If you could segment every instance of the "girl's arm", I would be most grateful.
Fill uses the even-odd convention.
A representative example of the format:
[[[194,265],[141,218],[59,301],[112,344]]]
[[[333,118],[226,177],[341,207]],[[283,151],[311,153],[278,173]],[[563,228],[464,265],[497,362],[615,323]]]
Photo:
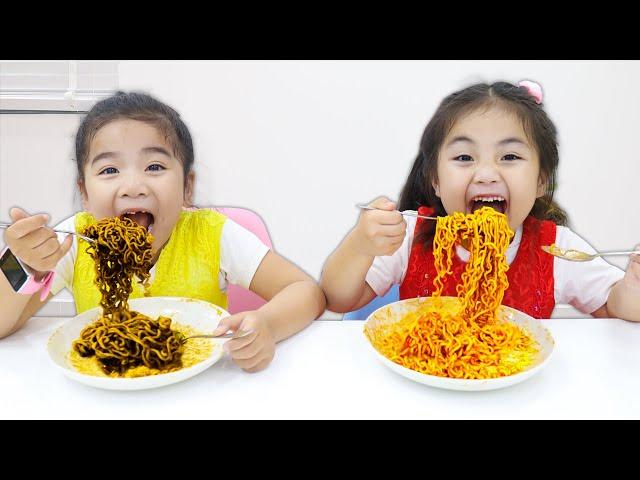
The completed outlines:
[[[391,255],[398,250],[402,244],[406,233],[406,223],[400,213],[395,210],[395,203],[383,197],[379,197],[369,205],[379,210],[364,210],[360,215],[358,222],[328,259],[324,267],[320,284],[327,297],[327,309],[336,312],[348,312],[359,308],[370,302],[377,295],[365,280],[366,276],[376,256]]]
[[[605,313],[610,316],[632,321],[640,322],[640,255],[632,255],[624,277],[615,284],[609,294],[608,299],[605,305],[592,314],[598,316]]]
[[[360,242],[356,233],[352,230],[327,260],[324,266],[319,286],[324,290],[327,300],[327,309],[335,312],[342,313],[355,310],[367,304],[376,297],[376,293],[365,280],[368,271],[373,263],[375,256],[362,253],[359,247]]]
[[[50,293],[44,301],[40,301],[40,292],[30,295],[19,294],[15,292],[3,274],[0,272],[0,339],[8,336],[14,333],[21,328],[26,322],[29,319],[49,301],[53,297]]]
[[[257,310],[267,323],[273,334],[274,340],[278,342],[298,332],[307,326],[324,312],[326,305],[326,300],[322,291],[314,280],[290,262],[274,252],[269,250],[252,279],[249,289],[269,302]]]
[[[251,334],[241,338],[228,340],[224,346],[238,366],[249,372],[256,372],[265,368],[275,356],[275,344],[303,329],[324,312],[326,301],[324,294],[315,281],[290,262],[270,250],[264,257],[252,279],[249,289],[269,302],[257,310],[238,313],[222,319],[214,333],[218,335],[230,330],[252,330]]]
[[[42,214],[30,216],[24,211],[18,208],[14,208],[9,212],[14,223],[5,231],[5,241],[12,253],[33,270],[36,277],[44,275],[48,271],[54,270],[59,261],[70,249],[73,244],[73,239],[70,234],[61,244],[52,230],[43,228],[48,220],[48,216]],[[40,301],[40,292],[30,295],[19,294],[15,292],[4,275],[0,271],[0,338],[6,337],[21,328],[26,322],[34,314],[53,297],[50,293],[44,302]]]

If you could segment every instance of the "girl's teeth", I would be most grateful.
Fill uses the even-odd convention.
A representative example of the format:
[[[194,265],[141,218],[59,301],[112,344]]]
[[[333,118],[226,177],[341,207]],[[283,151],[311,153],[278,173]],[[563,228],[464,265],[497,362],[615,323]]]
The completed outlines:
[[[472,201],[481,201],[488,202],[499,201],[503,201],[506,200],[502,197],[477,197]]]

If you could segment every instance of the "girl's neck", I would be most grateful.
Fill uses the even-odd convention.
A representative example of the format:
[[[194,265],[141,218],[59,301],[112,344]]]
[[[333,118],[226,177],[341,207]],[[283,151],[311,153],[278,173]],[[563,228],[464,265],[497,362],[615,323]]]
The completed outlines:
[[[169,241],[171,237],[168,238],[166,242],[155,251],[154,254],[153,259],[152,257],[150,268],[152,268],[157,262],[164,248],[167,244]]]

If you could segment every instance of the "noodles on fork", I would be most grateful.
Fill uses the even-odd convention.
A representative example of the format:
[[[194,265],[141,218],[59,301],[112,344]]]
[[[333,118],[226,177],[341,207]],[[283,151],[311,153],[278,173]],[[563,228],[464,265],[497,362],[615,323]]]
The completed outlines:
[[[513,233],[509,227],[506,216],[489,207],[484,207],[471,214],[456,213],[438,218],[433,245],[437,275],[434,281],[433,301],[405,315],[399,321],[365,330],[373,346],[382,354],[396,363],[424,374],[455,378],[474,379],[496,378],[517,373],[532,363],[538,350],[537,342],[525,331],[516,325],[499,319],[497,314],[508,285],[506,251]],[[441,297],[446,277],[452,273],[455,244],[463,241],[469,242],[470,257],[460,283],[456,288],[458,301],[454,306]]]
[[[83,235],[98,241],[94,244],[89,244],[86,250],[95,261],[96,269],[96,284],[100,290],[102,298],[101,303],[105,314],[128,309],[128,299],[132,291],[132,279],[134,275],[138,277],[143,285],[147,288],[150,275],[149,271],[153,255],[151,245],[154,238],[145,229],[126,217],[122,219],[116,217],[104,219],[85,228]]]
[[[82,357],[96,356],[104,373],[122,375],[130,368],[143,365],[149,368],[169,371],[181,368],[181,357],[184,350],[183,335],[179,332],[171,330],[171,318],[161,316],[154,320],[140,313],[129,310],[128,299],[132,291],[132,283],[134,274],[147,290],[153,253],[151,246],[153,238],[145,228],[126,217],[122,219],[116,217],[104,219],[86,228],[82,234],[98,241],[87,246],[87,251],[95,261],[96,283],[101,293],[102,317],[83,328],[78,340],[74,341],[73,348]]]

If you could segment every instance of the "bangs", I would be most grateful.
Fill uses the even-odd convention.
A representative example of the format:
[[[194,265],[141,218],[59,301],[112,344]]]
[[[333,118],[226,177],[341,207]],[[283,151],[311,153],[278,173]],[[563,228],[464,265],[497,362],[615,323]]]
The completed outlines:
[[[140,113],[111,115],[98,119],[89,126],[89,130],[84,138],[80,157],[82,168],[87,163],[91,143],[99,131],[105,126],[113,121],[124,120],[133,120],[142,122],[155,128],[162,134],[171,148],[173,154],[180,162],[184,167],[185,163],[186,153],[181,146],[181,144],[170,120],[163,116],[152,113],[144,113]]]
[[[521,124],[524,132],[527,139],[539,155],[540,153],[536,139],[536,134],[528,107],[493,95],[489,95],[459,106],[459,108],[449,116],[444,126],[444,134],[443,141],[450,133],[456,123],[462,119],[474,113],[483,114],[493,108],[501,109],[506,113],[514,116]]]

